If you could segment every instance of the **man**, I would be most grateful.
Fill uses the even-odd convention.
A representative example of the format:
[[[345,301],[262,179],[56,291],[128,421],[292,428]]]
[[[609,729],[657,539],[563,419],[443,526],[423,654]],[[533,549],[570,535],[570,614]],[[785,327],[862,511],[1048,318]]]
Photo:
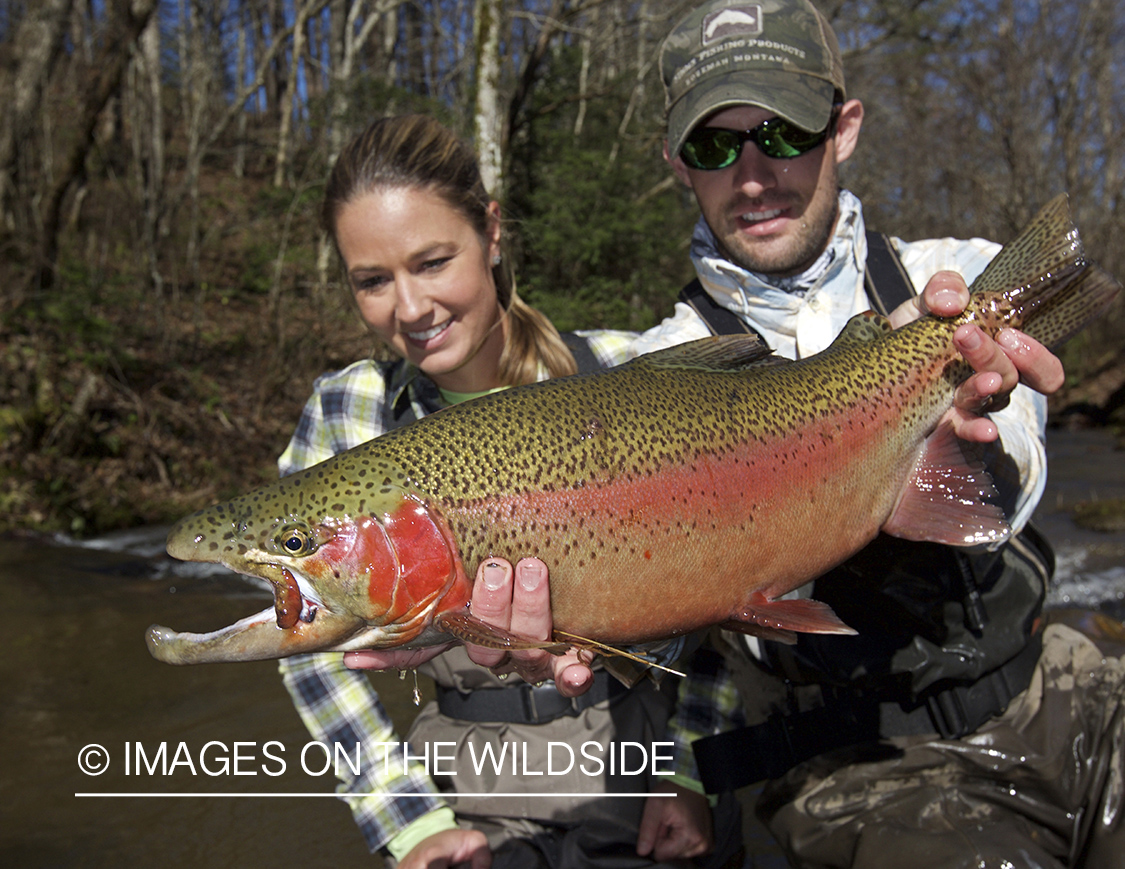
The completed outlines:
[[[881,538],[845,565],[816,581],[816,594],[859,631],[859,637],[802,637],[794,648],[724,635],[682,686],[675,729],[684,749],[676,799],[649,799],[638,848],[664,859],[701,853],[710,847],[706,806],[689,746],[694,740],[745,724],[734,739],[701,739],[694,750],[714,791],[768,779],[757,811],[796,866],[884,867],[909,859],[924,866],[977,867],[1125,866],[1122,790],[1125,777],[1125,667],[1081,634],[1056,624],[1042,630],[1041,608],[1051,556],[1028,532],[998,553],[967,557],[949,547]],[[859,201],[837,183],[837,169],[855,150],[863,117],[863,104],[847,97],[839,47],[828,23],[807,0],[766,0],[754,5],[712,0],[685,16],[670,33],[660,54],[668,111],[665,155],[677,178],[694,192],[701,214],[690,252],[698,275],[671,318],[641,338],[640,353],[719,332],[751,328],[780,355],[798,359],[825,350],[851,316],[874,306],[864,282],[870,244]],[[955,343],[977,372],[961,389],[950,417],[960,438],[990,444],[988,461],[1014,532],[1024,530],[1045,483],[1043,396],[1061,385],[1062,367],[1040,344],[1010,329],[993,341],[969,324],[957,330]],[[924,294],[894,313],[895,326],[926,309],[945,315],[965,305],[966,287],[999,249],[989,242],[943,239],[892,246],[915,287],[928,283]]]

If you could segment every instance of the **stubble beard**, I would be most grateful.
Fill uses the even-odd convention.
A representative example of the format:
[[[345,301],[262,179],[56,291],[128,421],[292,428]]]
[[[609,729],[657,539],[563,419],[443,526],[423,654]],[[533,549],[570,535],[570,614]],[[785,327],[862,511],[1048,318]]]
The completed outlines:
[[[745,270],[759,274],[784,277],[800,274],[812,265],[829,244],[837,219],[839,207],[836,183],[831,184],[832,195],[824,202],[814,199],[799,220],[800,224],[798,231],[780,245],[770,245],[769,241],[757,243],[733,229],[727,238],[717,238],[721,250],[729,260]]]

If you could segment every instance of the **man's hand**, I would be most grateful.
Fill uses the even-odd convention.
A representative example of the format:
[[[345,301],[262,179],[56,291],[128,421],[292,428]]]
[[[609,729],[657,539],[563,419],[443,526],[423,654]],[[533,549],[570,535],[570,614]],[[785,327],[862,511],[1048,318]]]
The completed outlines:
[[[552,625],[548,571],[546,565],[537,558],[522,558],[513,570],[510,563],[502,559],[493,558],[485,561],[478,570],[473,592],[471,613],[490,624],[536,640],[545,640],[551,637]],[[592,683],[593,675],[588,665],[590,655],[572,650],[560,656],[540,650],[515,650],[508,652],[469,645],[468,654],[474,662],[500,673],[516,671],[525,681],[533,683],[553,679],[560,694],[570,698],[584,693]]]
[[[537,640],[546,640],[551,636],[552,626],[548,572],[545,564],[537,558],[523,558],[513,571],[511,564],[503,559],[489,558],[478,567],[473,589],[470,610],[474,616],[494,626]],[[493,668],[496,673],[517,672],[524,680],[532,683],[553,679],[561,695],[569,697],[577,696],[589,689],[594,675],[588,666],[590,654],[571,651],[561,657],[541,650],[504,651],[468,645],[469,658],[480,665]],[[422,649],[401,651],[366,650],[344,653],[345,666],[355,669],[406,669],[419,666],[449,648],[451,643]]]
[[[658,862],[693,857],[712,852],[714,843],[711,811],[706,796],[671,783],[660,783],[653,788],[654,792],[675,793],[676,797],[651,796],[647,798],[638,834],[637,852],[641,857],[650,855]]]
[[[492,863],[492,856],[484,834],[476,830],[450,829],[431,835],[417,844],[402,860],[398,865],[398,869],[449,869],[449,867],[465,865],[475,869],[489,869]]]
[[[998,429],[991,420],[980,414],[1004,407],[1008,395],[1020,381],[1044,395],[1054,392],[1064,383],[1062,362],[1039,342],[1014,329],[1002,329],[994,340],[975,324],[963,324],[954,334],[954,344],[976,372],[958,388],[950,416],[957,436],[964,440],[986,443],[998,438]],[[936,273],[927,284],[922,294],[900,305],[890,316],[892,326],[897,328],[927,313],[943,317],[953,317],[961,313],[969,302],[969,291],[963,278],[955,272],[944,271]]]

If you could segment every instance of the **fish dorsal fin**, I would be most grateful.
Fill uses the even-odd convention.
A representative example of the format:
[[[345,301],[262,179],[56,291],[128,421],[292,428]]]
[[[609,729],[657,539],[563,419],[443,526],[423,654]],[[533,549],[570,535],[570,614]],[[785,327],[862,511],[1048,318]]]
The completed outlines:
[[[735,371],[754,366],[788,361],[771,355],[771,349],[756,335],[744,334],[737,335],[711,336],[642,355],[633,361],[657,368],[680,368],[703,369],[718,371]]]
[[[953,546],[996,545],[1007,539],[1010,529],[1000,507],[988,501],[997,495],[992,480],[982,462],[970,462],[965,456],[951,424],[944,423],[927,439],[922,452],[891,516],[881,530],[891,535],[910,540],[935,542]]]
[[[833,342],[834,345],[859,345],[872,343],[882,338],[893,331],[888,318],[871,310],[856,315],[849,319],[846,325]]]
[[[1060,194],[1043,207],[1027,226],[994,257],[969,288],[971,292],[994,292],[1011,294],[1019,290],[1032,288],[1048,277],[1056,279],[1063,273],[1080,268],[1085,264],[1083,246],[1077,229],[1072,222],[1067,194]]]

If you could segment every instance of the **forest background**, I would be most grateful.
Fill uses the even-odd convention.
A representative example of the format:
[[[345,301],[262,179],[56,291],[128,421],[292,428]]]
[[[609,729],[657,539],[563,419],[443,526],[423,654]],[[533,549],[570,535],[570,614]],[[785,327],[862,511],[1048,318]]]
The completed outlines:
[[[316,374],[378,351],[351,307],[317,217],[324,179],[341,145],[378,115],[430,112],[475,142],[491,190],[504,206],[522,295],[564,328],[647,328],[669,313],[679,287],[691,277],[687,249],[696,209],[661,160],[663,101],[657,65],[659,43],[690,0],[2,0],[0,4],[0,377],[0,530],[58,530],[81,536],[171,518],[271,478]],[[1113,0],[833,0],[819,3],[841,38],[849,89],[868,109],[860,144],[841,180],[864,200],[868,226],[908,239],[950,235],[1007,241],[1049,198],[1066,191],[1090,256],[1121,278],[1125,270],[1125,158],[1125,5]],[[1121,421],[1125,398],[1125,320],[1120,307],[1064,350],[1069,383],[1052,407],[1076,409],[1093,422]]]

